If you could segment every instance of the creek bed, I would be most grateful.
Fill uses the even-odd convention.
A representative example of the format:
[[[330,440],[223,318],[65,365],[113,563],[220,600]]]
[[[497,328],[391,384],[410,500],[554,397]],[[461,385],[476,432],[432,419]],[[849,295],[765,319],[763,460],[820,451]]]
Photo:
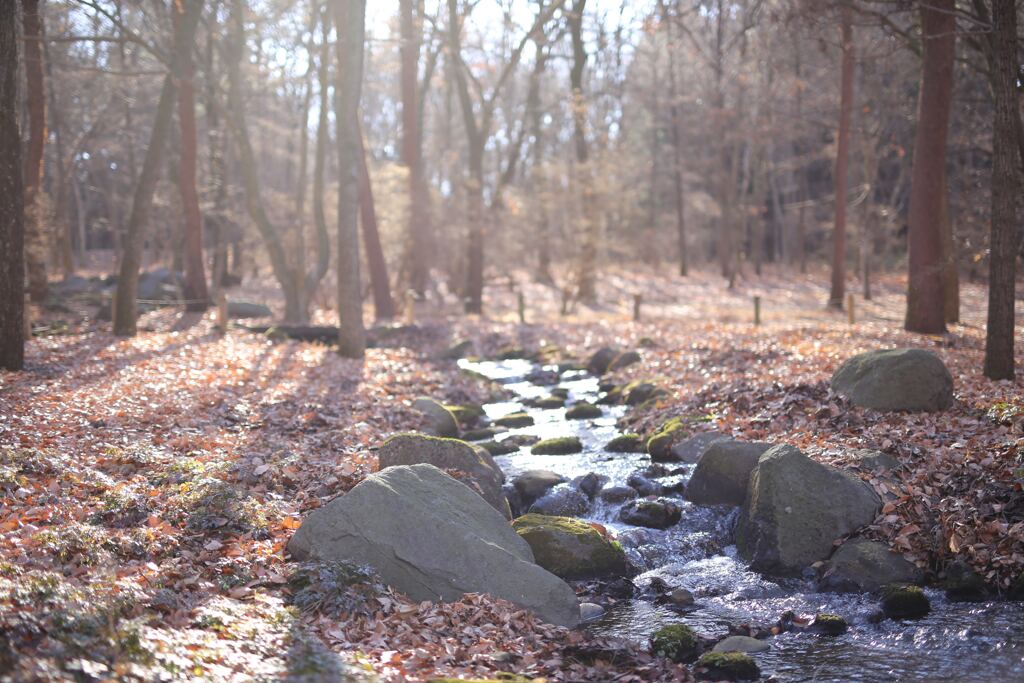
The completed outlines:
[[[731,538],[736,509],[696,506],[675,495],[665,494],[682,505],[682,521],[664,531],[629,526],[617,519],[621,506],[595,501],[585,518],[602,524],[616,535],[641,573],[632,581],[641,588],[660,577],[670,588],[685,588],[695,596],[695,605],[681,612],[640,597],[619,602],[600,619],[585,625],[593,634],[617,636],[645,644],[651,633],[667,623],[685,623],[706,636],[726,636],[730,624],[774,624],[786,610],[808,616],[827,611],[843,616],[851,626],[845,636],[825,637],[806,632],[787,632],[769,639],[770,650],[754,655],[764,675],[783,681],[1024,681],[1024,602],[957,603],[948,601],[940,591],[927,590],[933,612],[923,620],[870,622],[869,618],[878,608],[878,598],[867,594],[841,594],[817,591],[813,581],[772,579],[750,571],[738,557]],[[541,437],[579,436],[584,452],[572,455],[532,455],[528,447],[495,459],[509,480],[530,469],[547,469],[571,479],[592,472],[609,478],[608,485],[625,485],[628,477],[652,464],[647,454],[615,454],[604,451],[604,445],[620,433],[615,424],[625,411],[623,406],[602,406],[603,416],[588,420],[566,420],[565,409],[528,408],[520,401],[547,396],[556,386],[569,390],[567,407],[580,400],[595,402],[600,396],[597,378],[580,371],[561,372],[556,383],[549,383],[555,368],[541,367],[525,360],[458,362],[463,369],[501,383],[514,398],[483,406],[490,420],[523,410],[533,416],[536,424],[499,435],[525,434]],[[686,471],[656,480],[664,485],[688,480],[692,466],[668,464],[670,470],[686,467]],[[535,373],[544,377],[539,383],[527,379]]]

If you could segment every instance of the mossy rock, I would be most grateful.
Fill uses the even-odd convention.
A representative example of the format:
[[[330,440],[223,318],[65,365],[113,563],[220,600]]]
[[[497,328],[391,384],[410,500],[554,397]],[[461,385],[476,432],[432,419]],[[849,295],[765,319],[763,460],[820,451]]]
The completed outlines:
[[[539,398],[532,402],[535,407],[542,409],[556,409],[564,407],[565,402],[565,398],[564,398],[553,395],[547,397]]]
[[[507,347],[500,348],[495,357],[499,360],[527,359],[531,359],[536,355],[521,347],[507,346]]]
[[[513,523],[513,528],[530,546],[538,565],[564,579],[582,579],[626,574],[629,565],[621,545],[604,537],[596,528],[585,522],[568,517],[552,516],[530,513],[516,519]]]
[[[756,680],[760,678],[761,673],[754,659],[747,654],[736,652],[708,652],[701,656],[696,665],[694,672],[701,680],[730,681],[739,681]]]
[[[579,438],[574,436],[569,436],[565,437],[559,437],[541,440],[532,446],[531,452],[536,455],[565,455],[578,453],[582,451],[583,447]]]
[[[462,437],[463,441],[480,441],[492,439],[500,431],[492,427],[484,427],[463,432]]]
[[[471,404],[465,404],[461,405],[447,405],[445,406],[454,416],[461,426],[465,427],[476,423],[485,414],[482,406]]]
[[[882,609],[886,617],[893,619],[917,619],[928,615],[931,608],[929,600],[920,587],[908,584],[892,584],[883,588]]]
[[[535,422],[534,418],[530,415],[524,412],[515,412],[493,420],[495,425],[511,428],[519,428],[533,426]]]
[[[848,629],[847,621],[839,615],[827,613],[817,614],[811,625],[812,629],[819,633],[830,636],[836,636],[844,634]]]
[[[674,459],[671,450],[673,445],[678,441],[686,437],[689,429],[681,417],[673,418],[662,425],[655,434],[648,439],[646,446],[647,453],[651,456],[653,462],[668,462]]]
[[[621,388],[620,393],[623,402],[631,406],[637,406],[667,396],[668,392],[662,388],[655,382],[651,380],[635,380]]]
[[[618,436],[614,438],[605,445],[605,450],[612,453],[643,453],[645,450],[645,445],[641,436],[634,433],[626,433]]]
[[[603,415],[603,411],[599,406],[586,402],[579,402],[570,407],[566,412],[565,417],[570,420],[581,419],[594,419],[599,418]]]
[[[491,440],[489,441],[479,442],[475,444],[485,449],[492,456],[496,456],[507,455],[519,451],[519,446],[507,440],[499,441]]]
[[[609,371],[615,371],[637,363],[641,362],[642,358],[638,351],[630,350],[620,354],[613,360],[609,366]]]
[[[989,588],[983,577],[970,566],[966,561],[958,560],[949,564],[945,570],[946,578],[943,584],[948,599],[959,602],[977,602],[986,600],[989,596]]]
[[[564,400],[568,398],[569,394],[569,389],[565,387],[556,387],[551,389],[551,395],[557,397],[562,398],[564,402]]]
[[[681,624],[671,624],[658,630],[650,637],[650,645],[651,651],[654,655],[664,657],[678,663],[693,662],[700,653],[701,643],[695,631],[688,626]]]

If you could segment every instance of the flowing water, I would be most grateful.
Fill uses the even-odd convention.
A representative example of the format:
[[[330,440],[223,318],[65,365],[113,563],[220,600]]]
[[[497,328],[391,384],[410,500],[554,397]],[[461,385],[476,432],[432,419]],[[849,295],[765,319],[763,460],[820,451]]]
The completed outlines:
[[[617,519],[620,506],[595,501],[585,518],[601,523],[616,535],[641,573],[633,582],[642,588],[658,576],[671,588],[684,587],[696,597],[696,605],[681,612],[639,597],[621,602],[586,627],[595,634],[620,636],[642,644],[661,626],[682,621],[706,636],[725,636],[730,624],[774,624],[787,609],[803,616],[827,611],[846,617],[851,629],[841,637],[825,637],[805,632],[788,632],[769,639],[771,650],[754,655],[764,675],[787,681],[1024,681],[1024,602],[955,603],[946,600],[941,592],[926,590],[934,608],[928,617],[914,621],[868,621],[879,605],[875,596],[817,592],[813,583],[796,579],[780,581],[749,571],[737,554],[730,535],[736,509],[695,506],[674,495],[683,508],[682,522],[664,531],[628,526]],[[543,438],[576,435],[585,447],[580,455],[534,456],[528,447],[495,459],[510,481],[528,469],[547,469],[570,478],[594,472],[609,478],[609,485],[625,485],[628,476],[651,465],[647,454],[607,454],[602,446],[619,433],[615,425],[626,409],[620,406],[603,406],[604,416],[593,420],[566,420],[565,409],[538,409],[526,407],[519,401],[547,396],[556,385],[569,390],[568,406],[579,400],[595,401],[601,396],[596,378],[582,371],[558,373],[555,367],[540,367],[526,360],[461,362],[461,368],[504,384],[514,399],[483,406],[491,420],[523,409],[535,418],[534,426],[510,430],[507,434],[528,434]],[[686,481],[690,469],[656,480],[662,485]]]

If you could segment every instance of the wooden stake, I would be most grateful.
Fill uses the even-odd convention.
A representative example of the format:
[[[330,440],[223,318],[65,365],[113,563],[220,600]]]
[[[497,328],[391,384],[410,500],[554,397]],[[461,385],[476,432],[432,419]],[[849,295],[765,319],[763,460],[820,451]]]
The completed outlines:
[[[518,312],[520,324],[526,324],[525,308],[526,310],[525,301],[525,297],[523,291],[518,291],[517,296]]]
[[[855,298],[853,293],[848,293],[846,299],[848,318],[848,322],[851,326],[855,324]]]
[[[638,294],[634,294],[633,301],[633,318],[634,322],[638,322],[641,320],[642,294],[636,293]]]
[[[414,324],[415,320],[415,291],[409,288],[406,292],[405,300],[404,304],[405,324],[410,325]]]
[[[32,338],[32,321],[31,319],[30,296],[27,292],[24,299],[23,320],[23,327],[24,339],[29,342]]]
[[[754,326],[761,326],[761,296],[753,296],[754,310]]]
[[[226,295],[222,290],[217,295],[217,328],[221,334],[226,334],[228,329],[228,322],[229,318],[228,313],[228,303]]]

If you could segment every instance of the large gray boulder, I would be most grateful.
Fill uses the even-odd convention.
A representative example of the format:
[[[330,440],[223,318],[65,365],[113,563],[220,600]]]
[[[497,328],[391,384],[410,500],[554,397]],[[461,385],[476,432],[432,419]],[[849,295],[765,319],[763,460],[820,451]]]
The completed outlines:
[[[847,397],[856,405],[881,411],[935,412],[949,408],[953,402],[953,379],[943,362],[932,352],[921,349],[904,348],[869,352],[852,357],[842,364],[832,377],[831,386],[834,391]]]
[[[452,412],[445,406],[436,400],[426,397],[421,397],[414,400],[413,407],[424,415],[426,422],[426,431],[433,435],[442,437],[457,438],[460,434],[458,422]]]
[[[562,580],[535,564],[532,550],[504,518],[471,489],[429,464],[392,467],[370,476],[348,492],[308,515],[287,545],[290,553],[298,560],[345,561],[369,566],[390,586],[416,600],[456,600],[466,593],[486,593],[535,611],[539,617],[553,624],[572,626],[579,622],[579,608],[574,591]]]
[[[715,441],[707,449],[697,464],[685,490],[684,497],[697,505],[741,505],[745,499],[751,472],[757,465],[760,456],[770,448],[770,444],[758,442],[743,442],[729,439]]]
[[[771,574],[786,575],[797,574],[806,567],[829,557],[835,540],[873,521],[881,504],[879,497],[868,485],[849,473],[814,461],[793,446],[779,445],[768,450],[760,458],[752,474],[748,491],[737,522],[736,543],[740,554],[755,570]]]
[[[914,584],[922,582],[924,577],[923,572],[918,567],[890,549],[887,543],[861,538],[856,538],[847,541],[831,556],[821,583],[822,589],[840,592],[877,591],[887,584]]]
[[[442,470],[455,471],[458,478],[475,490],[507,519],[511,519],[509,506],[502,489],[504,475],[491,456],[485,449],[456,439],[440,438],[417,434],[399,434],[388,439],[377,451],[380,469],[401,465],[430,464]]]

